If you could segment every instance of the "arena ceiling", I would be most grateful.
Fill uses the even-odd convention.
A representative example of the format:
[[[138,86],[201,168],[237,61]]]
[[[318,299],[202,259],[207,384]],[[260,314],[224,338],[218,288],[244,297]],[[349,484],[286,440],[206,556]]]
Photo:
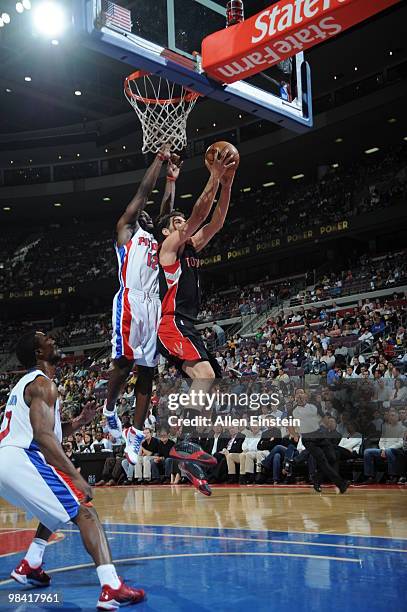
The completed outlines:
[[[122,93],[123,80],[130,70],[127,65],[78,46],[73,37],[67,34],[55,45],[33,33],[32,21],[30,11],[17,15],[15,8],[15,0],[1,0],[1,10],[9,12],[12,18],[8,25],[0,29],[0,51],[2,67],[0,73],[0,134],[50,128],[99,119],[132,112]],[[405,30],[407,19],[407,4],[402,2],[390,10],[322,45],[306,55],[312,66],[314,99],[336,87],[350,83],[407,57]],[[191,118],[191,127],[202,128],[212,125],[213,117],[217,117],[219,128],[230,123],[230,108],[207,99]],[[246,16],[254,13],[271,3],[267,0],[249,1],[246,5]],[[82,91],[80,96],[75,95],[74,91]],[[135,132],[138,128],[136,120],[134,126]],[[63,0],[69,6],[70,0]]]

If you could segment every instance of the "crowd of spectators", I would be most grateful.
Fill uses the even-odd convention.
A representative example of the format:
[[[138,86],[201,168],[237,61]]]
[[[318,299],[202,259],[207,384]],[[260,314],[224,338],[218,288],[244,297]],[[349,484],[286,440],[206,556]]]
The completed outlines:
[[[317,280],[314,286],[299,291],[295,296],[291,298],[290,305],[293,306],[306,303],[319,302],[323,300],[329,300],[359,292],[365,292],[392,288],[402,284],[407,280],[407,273],[406,252],[402,251],[380,256],[370,257],[363,255],[359,258],[356,266],[337,272],[331,271],[322,275]]]
[[[405,191],[407,182],[407,147],[404,145],[396,150],[389,151],[375,163],[370,160],[360,160],[357,164],[341,168],[330,168],[320,181],[310,184],[301,184],[289,191],[261,187],[241,194],[234,202],[233,215],[223,229],[209,245],[208,254],[223,251],[225,243],[228,249],[279,237],[289,234],[297,234],[316,226],[335,223],[399,203]],[[246,213],[250,209],[250,218]]]
[[[269,405],[250,411],[265,417],[295,416],[302,405],[298,398],[302,385],[307,388],[305,406],[313,406],[316,428],[326,428],[338,442],[337,449],[351,450],[348,458],[345,451],[335,450],[343,470],[350,466],[343,459],[359,459],[361,474],[370,479],[376,478],[376,466],[387,469],[390,481],[406,477],[403,466],[407,402],[406,369],[405,298],[392,295],[391,299],[365,300],[358,307],[342,308],[335,305],[283,311],[271,318],[251,337],[222,336],[223,329],[216,323],[212,328],[219,340],[216,357],[223,371],[222,384],[228,385],[227,390],[238,394],[275,390],[279,396],[278,408]],[[175,385],[184,384],[176,369],[161,364],[156,381],[149,414],[145,423],[148,447],[134,470],[125,459],[121,442],[111,438],[100,409],[95,421],[65,441],[67,453],[75,460],[76,453],[106,452],[105,470],[99,484],[126,484],[146,482],[179,482],[183,475],[168,457],[170,443],[182,435],[180,427],[168,425],[168,396]],[[214,482],[235,481],[240,468],[240,482],[265,481],[290,482],[292,478],[313,478],[314,464],[305,461],[307,452],[288,430],[280,427],[278,432],[260,424],[258,428],[225,426],[210,430],[201,427],[195,434],[201,445],[218,458],[218,467],[207,476]],[[108,379],[109,358],[94,360],[89,356],[85,361],[66,362],[56,370],[55,380],[61,400],[63,421],[74,419],[88,399],[95,397],[102,402]],[[118,412],[125,428],[130,426],[134,401],[134,391],[137,375],[135,371],[130,377],[119,401]],[[3,373],[0,378],[0,417],[12,386],[18,378],[18,373]],[[215,403],[211,417],[239,416],[239,405]],[[104,317],[84,318],[86,325],[91,324],[97,333],[108,333]],[[81,328],[74,322],[68,332],[80,336]]]
[[[59,346],[66,347],[76,345],[81,345],[89,343],[98,343],[102,341],[110,340],[112,331],[111,328],[111,317],[110,313],[103,313],[92,315],[82,315],[79,317],[72,316],[70,321],[60,328],[57,328],[53,334]]]

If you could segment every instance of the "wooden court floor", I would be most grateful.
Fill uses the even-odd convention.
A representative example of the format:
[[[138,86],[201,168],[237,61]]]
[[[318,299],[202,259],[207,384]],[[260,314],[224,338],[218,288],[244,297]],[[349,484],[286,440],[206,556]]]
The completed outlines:
[[[407,487],[351,487],[345,495],[337,495],[334,488],[325,487],[321,496],[307,486],[214,486],[212,497],[207,498],[188,486],[133,486],[95,488],[94,504],[105,527],[119,572],[129,581],[146,589],[149,599],[136,607],[139,612],[192,611],[204,612],[253,609],[264,612],[288,606],[293,610],[387,611],[389,605],[404,611],[405,579],[407,572]],[[51,587],[64,595],[63,610],[93,610],[99,587],[92,563],[82,547],[76,527],[68,525],[57,534],[52,546],[47,547],[45,566],[54,579]],[[1,604],[6,594],[18,588],[9,578],[9,572],[20,559],[32,537],[36,522],[26,518],[24,512],[0,500],[0,611],[13,609]],[[33,606],[21,606],[19,612],[31,610]]]

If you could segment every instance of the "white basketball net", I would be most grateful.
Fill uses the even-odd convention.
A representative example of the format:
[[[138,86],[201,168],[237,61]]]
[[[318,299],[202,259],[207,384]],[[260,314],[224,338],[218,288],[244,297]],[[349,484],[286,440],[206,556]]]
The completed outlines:
[[[124,91],[127,99],[137,114],[141,122],[143,133],[143,153],[150,152],[157,153],[163,144],[170,144],[172,150],[183,150],[187,144],[187,137],[186,130],[188,117],[195,105],[199,95],[171,82],[165,78],[141,72],[132,74],[126,79]]]

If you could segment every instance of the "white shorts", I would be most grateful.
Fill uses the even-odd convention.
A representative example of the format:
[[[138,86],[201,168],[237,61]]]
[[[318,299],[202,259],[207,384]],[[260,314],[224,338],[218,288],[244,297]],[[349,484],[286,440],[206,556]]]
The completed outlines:
[[[30,517],[34,516],[50,530],[54,531],[70,521],[77,516],[80,505],[79,498],[81,494],[73,486],[68,476],[56,471],[53,467],[46,463],[44,456],[38,451],[30,451],[22,448],[10,446],[0,448],[0,496],[12,504],[25,510]]]
[[[113,330],[112,343],[112,359],[117,359],[123,356],[130,360],[134,360],[136,364],[154,368],[158,363],[157,340],[157,331],[161,313],[161,302],[157,296],[150,297],[139,291],[123,288],[116,294],[113,302],[112,325]]]

